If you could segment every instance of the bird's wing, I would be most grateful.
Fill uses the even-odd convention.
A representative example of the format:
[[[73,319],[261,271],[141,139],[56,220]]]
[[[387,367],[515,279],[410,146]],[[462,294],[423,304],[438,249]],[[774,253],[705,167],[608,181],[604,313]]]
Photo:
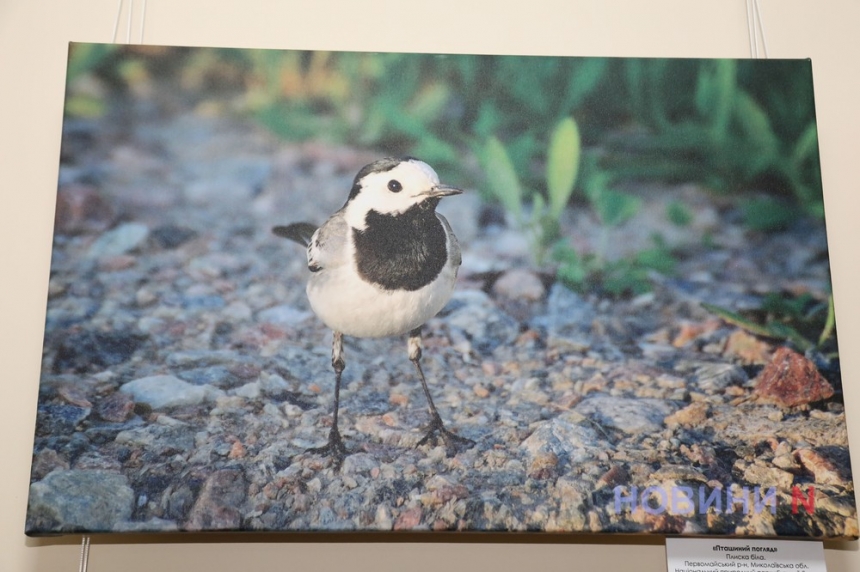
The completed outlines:
[[[308,247],[308,266],[311,271],[316,272],[328,268],[339,266],[348,262],[347,247],[348,224],[345,219],[344,211],[340,210],[330,217],[311,237]]]
[[[308,246],[314,233],[317,229],[316,225],[304,222],[290,224],[287,226],[277,226],[273,227],[272,232],[277,236],[292,240],[306,247]]]
[[[457,268],[461,265],[462,259],[459,243],[450,225],[444,216],[437,212],[436,215],[442,223],[450,240],[449,245],[449,256],[453,265]]]

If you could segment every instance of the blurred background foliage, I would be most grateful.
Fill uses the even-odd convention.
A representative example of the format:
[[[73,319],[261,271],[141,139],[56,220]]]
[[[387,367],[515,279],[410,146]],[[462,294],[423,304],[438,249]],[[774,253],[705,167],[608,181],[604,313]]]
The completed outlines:
[[[499,202],[513,221],[531,232],[536,263],[541,265],[551,253],[569,284],[612,271],[598,256],[589,260],[558,243],[560,218],[567,202],[574,201],[592,210],[596,219],[609,230],[633,217],[639,208],[639,199],[622,190],[632,182],[695,182],[736,203],[749,230],[777,231],[801,216],[823,217],[823,209],[810,61],[591,58],[327,52],[176,48],[75,44],[70,51],[67,114],[98,115],[105,105],[98,90],[87,89],[87,77],[96,77],[113,89],[134,90],[141,85],[175,81],[189,98],[230,100],[232,111],[248,115],[286,141],[318,140],[377,149],[392,155],[416,155],[434,166],[442,177],[480,188],[485,199]],[[638,275],[655,268],[653,262],[667,259],[659,241],[622,265]],[[666,214],[670,223],[682,226],[690,220],[689,208],[674,202]],[[642,290],[626,283],[627,271],[622,273],[620,291]]]

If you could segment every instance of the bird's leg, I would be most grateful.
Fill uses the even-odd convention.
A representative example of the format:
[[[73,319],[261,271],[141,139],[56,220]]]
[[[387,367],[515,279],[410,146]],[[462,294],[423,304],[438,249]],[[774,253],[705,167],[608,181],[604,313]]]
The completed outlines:
[[[308,452],[332,456],[334,468],[339,469],[348,452],[339,432],[338,425],[339,397],[342,373],[345,368],[345,364],[343,348],[343,334],[334,330],[332,344],[332,364],[335,374],[335,390],[333,412],[333,420],[327,444],[321,447],[308,449]]]
[[[448,456],[452,456],[462,448],[467,448],[476,444],[471,440],[457,435],[449,431],[444,427],[444,423],[435,406],[428,387],[425,376],[420,364],[420,359],[422,355],[421,338],[421,326],[409,332],[408,349],[409,358],[415,366],[429,405],[431,420],[424,437],[418,442],[418,446],[431,442],[436,443],[440,436],[444,442]]]

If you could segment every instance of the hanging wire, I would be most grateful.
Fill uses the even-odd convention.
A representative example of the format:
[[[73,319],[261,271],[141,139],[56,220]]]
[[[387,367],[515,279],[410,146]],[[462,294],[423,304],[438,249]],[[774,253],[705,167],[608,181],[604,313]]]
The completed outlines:
[[[132,25],[134,17],[134,0],[129,0],[126,28],[127,28],[126,44],[132,43]],[[118,0],[116,17],[114,23],[111,43],[116,43],[119,25],[121,18],[123,6],[123,0]],[[138,44],[143,44],[145,27],[147,4],[147,0],[143,0],[141,11],[141,19],[139,33],[139,39]]]
[[[140,36],[139,43],[142,44],[144,43],[144,29],[146,17],[147,0],[143,0],[140,29]]]
[[[758,0],[746,0],[747,18],[750,47],[750,57],[756,59],[759,57],[758,48],[759,41],[758,36],[759,30],[761,34],[761,42],[763,47],[764,59],[768,58],[767,42],[760,8]]]
[[[765,59],[769,58],[768,57],[767,43],[765,33],[763,22],[761,15],[759,4],[758,0],[754,0],[753,4],[758,23],[758,26],[761,32],[763,51]]]
[[[754,58],[755,54],[756,44],[754,34],[755,34],[754,30],[753,11],[751,4],[751,0],[746,0],[746,10],[748,29],[749,38],[749,42],[750,58]]]
[[[87,572],[88,566],[88,562],[90,543],[90,536],[83,536],[82,539],[81,551],[79,565],[79,572]]]
[[[118,4],[116,17],[114,25],[112,38],[111,43],[116,43],[116,40],[118,29],[122,7],[123,0],[118,0]]]
[[[132,26],[133,12],[134,0],[129,0],[129,6],[127,22],[127,33],[126,44],[131,43],[131,32]]]

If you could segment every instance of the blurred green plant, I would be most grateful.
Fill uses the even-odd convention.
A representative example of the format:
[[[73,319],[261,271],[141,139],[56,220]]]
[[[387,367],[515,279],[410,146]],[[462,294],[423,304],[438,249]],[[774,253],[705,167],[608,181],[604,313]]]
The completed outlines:
[[[653,273],[668,275],[674,271],[676,260],[671,251],[659,236],[652,237],[653,245],[628,257],[615,260],[608,260],[597,254],[581,255],[565,242],[560,240],[552,251],[553,259],[558,263],[557,276],[560,281],[572,290],[583,292],[588,291],[599,291],[615,297],[643,294],[653,289]]]
[[[733,198],[749,230],[768,231],[782,228],[799,216],[823,214],[810,63],[798,61],[586,58],[119,47],[81,43],[70,52],[69,85],[87,85],[80,78],[93,73],[106,85],[134,91],[136,83],[170,81],[195,101],[230,101],[223,109],[248,114],[282,138],[295,141],[315,140],[380,149],[391,155],[415,155],[434,165],[444,179],[454,176],[465,184],[487,183],[486,199],[499,201],[514,223],[528,232],[536,263],[543,265],[550,258],[558,264],[559,278],[575,289],[598,285],[612,294],[644,292],[654,272],[670,272],[674,255],[658,239],[627,260],[607,260],[607,245],[613,232],[641,209],[641,199],[622,190],[632,181],[697,182]],[[594,253],[582,255],[560,239],[562,216],[579,181],[585,203],[603,227]],[[77,89],[69,101],[68,113],[93,116],[105,112],[97,92]],[[683,228],[693,221],[689,205],[674,200],[666,209],[667,222]]]
[[[754,335],[789,342],[802,352],[829,348],[835,332],[835,315],[832,295],[824,302],[815,299],[811,294],[807,293],[796,296],[784,294],[768,293],[759,307],[742,313],[734,312],[718,306],[706,303],[701,304],[705,309],[729,323],[739,327]],[[831,347],[835,353],[835,342]]]
[[[642,201],[639,197],[617,190],[613,174],[601,169],[594,155],[585,155],[583,172],[583,190],[589,205],[600,223],[600,235],[594,252],[583,255],[576,252],[567,241],[559,241],[554,247],[552,254],[554,259],[559,265],[557,274],[560,280],[570,288],[578,291],[597,290],[613,296],[636,295],[651,291],[653,284],[652,273],[669,274],[674,270],[676,260],[671,251],[659,235],[651,236],[652,244],[626,258],[611,260],[606,255],[615,230],[635,216],[641,209]],[[676,217],[691,214],[676,212]]]
[[[560,236],[560,219],[574,189],[579,168],[581,149],[581,142],[577,125],[573,118],[568,117],[561,120],[554,128],[548,144],[545,161],[546,196],[536,192],[526,193],[508,152],[497,138],[489,137],[481,154],[481,161],[487,178],[488,188],[514,220],[515,224],[529,235],[534,259],[539,266],[543,264],[551,246]]]
[[[744,220],[751,229],[768,231],[780,228],[804,213],[818,217],[823,216],[817,144],[817,134],[811,88],[811,68],[799,62],[716,60],[631,60],[623,62],[632,115],[648,130],[645,134],[614,134],[607,139],[608,152],[603,167],[623,178],[657,178],[665,180],[699,180],[716,191],[729,192],[759,187],[778,195],[791,195],[800,209],[772,196],[743,205]]]
[[[67,64],[67,91],[65,105],[65,112],[74,117],[100,117],[106,110],[105,99],[91,89],[81,88],[78,84],[91,72],[99,66],[104,64],[117,49],[117,45],[107,44],[73,44],[70,48]]]
[[[641,199],[613,188],[612,175],[598,169],[593,159],[582,160],[581,140],[577,124],[572,117],[559,121],[552,131],[545,156],[546,195],[523,186],[509,153],[496,137],[488,137],[481,154],[481,161],[487,180],[487,187],[513,220],[514,224],[529,236],[534,260],[539,267],[545,264],[549,255],[557,265],[557,279],[574,290],[596,289],[615,296],[642,293],[651,290],[651,272],[669,273],[673,270],[675,261],[670,251],[659,237],[654,237],[654,247],[644,249],[631,257],[618,260],[607,260],[606,253],[613,230],[633,217],[641,208]],[[601,234],[596,253],[581,255],[561,235],[561,218],[575,187],[582,162],[587,172],[583,185],[588,204],[601,224]]]
[[[281,137],[291,140],[313,139],[384,149],[392,155],[414,154],[436,166],[444,174],[456,171],[460,178],[480,175],[471,159],[480,156],[490,136],[502,142],[512,166],[525,190],[545,185],[545,175],[537,166],[546,145],[546,138],[560,118],[576,115],[583,146],[601,149],[600,169],[618,180],[698,181],[719,192],[738,195],[744,218],[750,228],[764,231],[780,228],[801,214],[819,216],[823,213],[810,63],[786,60],[730,60],[586,58],[248,50],[118,47],[96,44],[74,44],[69,61],[69,85],[87,73],[97,73],[115,85],[135,77],[118,69],[134,58],[152,77],[178,77],[183,90],[199,87],[201,97],[223,92],[225,85],[242,95],[239,106]],[[99,113],[98,97],[73,101],[73,111],[83,114]],[[765,191],[765,196],[747,203],[746,190]],[[676,221],[684,218],[681,209],[675,209]]]

